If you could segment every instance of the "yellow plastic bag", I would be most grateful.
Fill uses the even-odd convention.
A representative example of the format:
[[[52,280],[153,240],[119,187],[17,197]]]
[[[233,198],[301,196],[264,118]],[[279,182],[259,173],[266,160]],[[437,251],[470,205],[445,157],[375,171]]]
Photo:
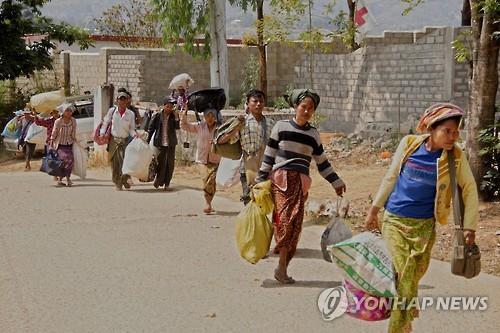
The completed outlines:
[[[250,263],[255,264],[268,253],[273,233],[273,228],[271,223],[264,213],[253,199],[237,217],[236,224],[236,242],[241,256]]]
[[[256,184],[252,189],[251,193],[251,197],[260,208],[265,215],[271,213],[274,207],[274,202],[271,193],[271,181],[267,179],[267,181]]]

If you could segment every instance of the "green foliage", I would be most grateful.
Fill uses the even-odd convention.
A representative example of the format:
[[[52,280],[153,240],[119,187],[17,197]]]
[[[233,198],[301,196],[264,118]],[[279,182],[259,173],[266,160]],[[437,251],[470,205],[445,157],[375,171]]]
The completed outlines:
[[[151,0],[158,18],[162,26],[163,43],[175,49],[180,47],[189,54],[196,57],[202,57],[206,59],[210,57],[209,8],[208,0]],[[270,0],[273,15],[265,15],[263,21],[256,20],[255,25],[256,29],[255,34],[246,34],[243,39],[247,41],[247,45],[257,45],[257,33],[262,32],[264,36],[264,44],[274,41],[282,41],[287,38],[292,26],[300,20],[300,16],[304,11],[305,6],[301,0]],[[238,6],[244,11],[250,10],[255,11],[259,5],[263,6],[263,0],[229,0],[229,4]],[[201,45],[196,41],[203,38],[205,42]]]
[[[288,102],[288,97],[293,89],[293,86],[291,85],[287,85],[285,93],[281,96],[275,99],[273,105],[276,110],[287,109],[288,109],[291,107],[289,101]]]
[[[356,43],[355,38],[358,31],[357,27],[354,22],[350,20],[348,13],[343,10],[340,10],[337,15],[333,16],[334,14],[334,8],[337,0],[335,0],[325,6],[325,15],[334,17],[329,20],[329,23],[335,27],[330,33],[326,34],[326,37],[331,38],[340,38],[342,42],[349,50],[354,51],[360,47],[360,45]]]
[[[325,120],[327,119],[327,116],[324,114],[318,111],[315,111],[315,112],[310,123],[311,123],[311,125],[317,128],[319,128],[320,124]]]
[[[459,62],[464,62],[472,60],[472,53],[471,51],[473,47],[471,42],[472,34],[472,30],[468,30],[460,33],[457,37],[452,43],[452,47],[455,51],[455,59]]]
[[[486,200],[496,200],[500,199],[500,121],[497,121],[496,123],[481,131],[478,137],[478,140],[482,148],[478,154],[482,157],[482,161],[488,167],[480,185],[480,189]]]
[[[243,80],[240,87],[242,94],[239,107],[242,109],[246,101],[246,94],[249,90],[254,89],[257,85],[258,80],[259,76],[259,62],[255,56],[251,55],[246,63],[243,68],[241,74],[242,74]]]
[[[49,1],[45,0],[3,0],[0,5],[0,57],[0,80],[11,80],[23,75],[30,76],[35,70],[48,69],[52,68],[52,60],[49,52],[56,47],[50,40],[55,40],[67,42],[70,45],[77,41],[82,49],[88,48],[91,44],[88,33],[80,29],[65,23],[55,24],[52,19],[42,16],[39,8]],[[23,38],[25,35],[38,35],[45,36],[41,41],[32,43],[28,46]]]
[[[30,96],[17,87],[15,81],[0,81],[0,118],[6,117],[7,118],[12,118],[12,112],[17,110],[22,109],[29,100]]]
[[[336,27],[331,33],[326,36],[331,37],[340,37],[343,44],[351,50],[353,51],[360,47],[355,42],[355,37],[358,32],[357,27],[354,22],[350,21],[349,18],[348,13],[342,10],[329,22],[329,23]]]
[[[405,16],[409,14],[413,9],[422,3],[426,1],[424,0],[402,0],[400,1],[407,4],[407,8],[404,9],[402,13],[403,16]]]
[[[161,47],[161,40],[159,40],[161,28],[157,15],[152,5],[149,0],[127,0],[127,2],[120,3],[113,6],[102,13],[101,17],[94,19],[95,24],[102,34],[107,34],[119,36],[128,36],[141,37],[137,40],[123,40],[119,42],[122,47],[151,47],[149,48]]]

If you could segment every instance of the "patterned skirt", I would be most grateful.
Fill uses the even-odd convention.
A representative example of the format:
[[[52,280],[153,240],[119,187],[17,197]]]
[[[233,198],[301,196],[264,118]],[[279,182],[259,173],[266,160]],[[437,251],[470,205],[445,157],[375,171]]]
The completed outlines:
[[[70,177],[73,168],[74,160],[72,145],[59,145],[57,151],[59,157],[63,162],[62,167],[62,171],[61,176],[64,177]]]
[[[271,189],[275,205],[273,214],[274,230],[274,235],[276,244],[274,252],[279,253],[280,249],[285,248],[288,250],[288,260],[294,256],[300,236],[304,214],[304,206],[306,198],[303,193],[302,189],[301,178],[299,172],[293,171],[287,171],[286,190],[281,190],[278,186],[273,183]]]
[[[398,298],[404,298],[409,302],[414,297],[418,297],[418,285],[420,280],[428,269],[431,257],[431,251],[436,237],[434,218],[422,219],[401,217],[390,213],[386,211],[384,215],[382,226],[382,235],[385,240],[393,261],[393,265],[396,273],[396,289]],[[418,310],[414,308],[409,310],[392,309],[389,324],[389,333],[395,333],[407,332],[411,331],[411,323],[414,318],[418,317]]]

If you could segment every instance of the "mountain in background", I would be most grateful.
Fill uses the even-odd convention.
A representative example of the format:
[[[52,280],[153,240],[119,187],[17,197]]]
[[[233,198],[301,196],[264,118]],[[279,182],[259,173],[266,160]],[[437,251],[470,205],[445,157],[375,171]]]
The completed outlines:
[[[416,8],[406,16],[400,15],[405,7],[399,0],[365,0],[375,24],[367,34],[374,35],[382,34],[384,30],[399,31],[417,30],[427,26],[459,26],[461,21],[461,14],[462,0],[426,0],[423,4]],[[42,13],[59,21],[64,21],[93,31],[95,27],[93,19],[101,16],[103,11],[117,3],[123,2],[123,0],[53,0],[42,7]],[[240,38],[245,31],[254,30],[255,13],[251,12],[244,13],[240,8],[228,5],[226,10],[227,38]],[[312,15],[314,27],[330,31],[335,28],[328,21],[333,17],[328,17],[325,13],[325,5],[332,2],[332,0],[315,0],[313,6]],[[296,35],[301,31],[307,30],[308,24],[308,17],[306,14],[297,25],[297,30],[292,34]],[[347,11],[347,3],[342,0],[336,0],[335,15],[341,10]]]

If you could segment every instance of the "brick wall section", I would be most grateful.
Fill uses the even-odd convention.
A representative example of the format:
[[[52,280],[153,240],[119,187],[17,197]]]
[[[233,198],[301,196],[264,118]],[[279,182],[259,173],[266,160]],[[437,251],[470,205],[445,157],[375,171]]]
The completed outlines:
[[[323,99],[318,111],[326,117],[320,127],[326,130],[347,132],[363,131],[368,133],[372,131],[379,132],[389,129],[396,130],[398,126],[398,119],[401,119],[401,128],[404,133],[414,126],[422,111],[433,102],[445,100],[444,80],[445,60],[445,49],[449,44],[445,43],[445,29],[427,28],[424,33],[401,32],[395,33],[386,32],[383,37],[366,38],[366,47],[346,55],[316,55],[313,72],[315,88]],[[303,60],[295,74],[303,71],[308,65],[306,60]],[[300,85],[303,77],[296,75],[295,85]]]
[[[468,97],[468,65],[456,62],[450,44],[462,28],[429,27],[421,31],[411,32],[385,32],[383,36],[366,38],[364,47],[348,55],[345,49],[336,45],[327,53],[313,52],[313,88],[317,90],[323,99],[318,111],[324,120],[319,127],[324,130],[349,133],[355,131],[363,132],[368,135],[400,129],[404,134],[414,127],[422,112],[432,103],[442,101],[451,101],[465,108]],[[133,92],[134,100],[159,101],[168,91],[168,84],[174,75],[184,72],[190,73],[196,82],[191,90],[210,87],[209,64],[208,60],[196,59],[179,51],[173,53],[163,50],[110,48],[101,50],[100,56],[106,66],[93,80],[74,67],[74,60],[71,66],[72,84],[77,77],[79,82],[102,83],[102,74],[116,87],[125,86]],[[287,87],[297,88],[310,87],[310,53],[299,43],[292,44],[272,44],[268,46],[268,92],[270,101],[286,92]],[[235,101],[241,98],[242,69],[251,54],[257,56],[257,48],[249,47],[230,46],[228,50],[230,85],[230,100]]]
[[[93,91],[95,87],[106,82],[106,68],[105,59],[98,53],[85,53],[87,54],[70,53],[70,83],[74,90],[79,91],[82,95],[85,90]]]

